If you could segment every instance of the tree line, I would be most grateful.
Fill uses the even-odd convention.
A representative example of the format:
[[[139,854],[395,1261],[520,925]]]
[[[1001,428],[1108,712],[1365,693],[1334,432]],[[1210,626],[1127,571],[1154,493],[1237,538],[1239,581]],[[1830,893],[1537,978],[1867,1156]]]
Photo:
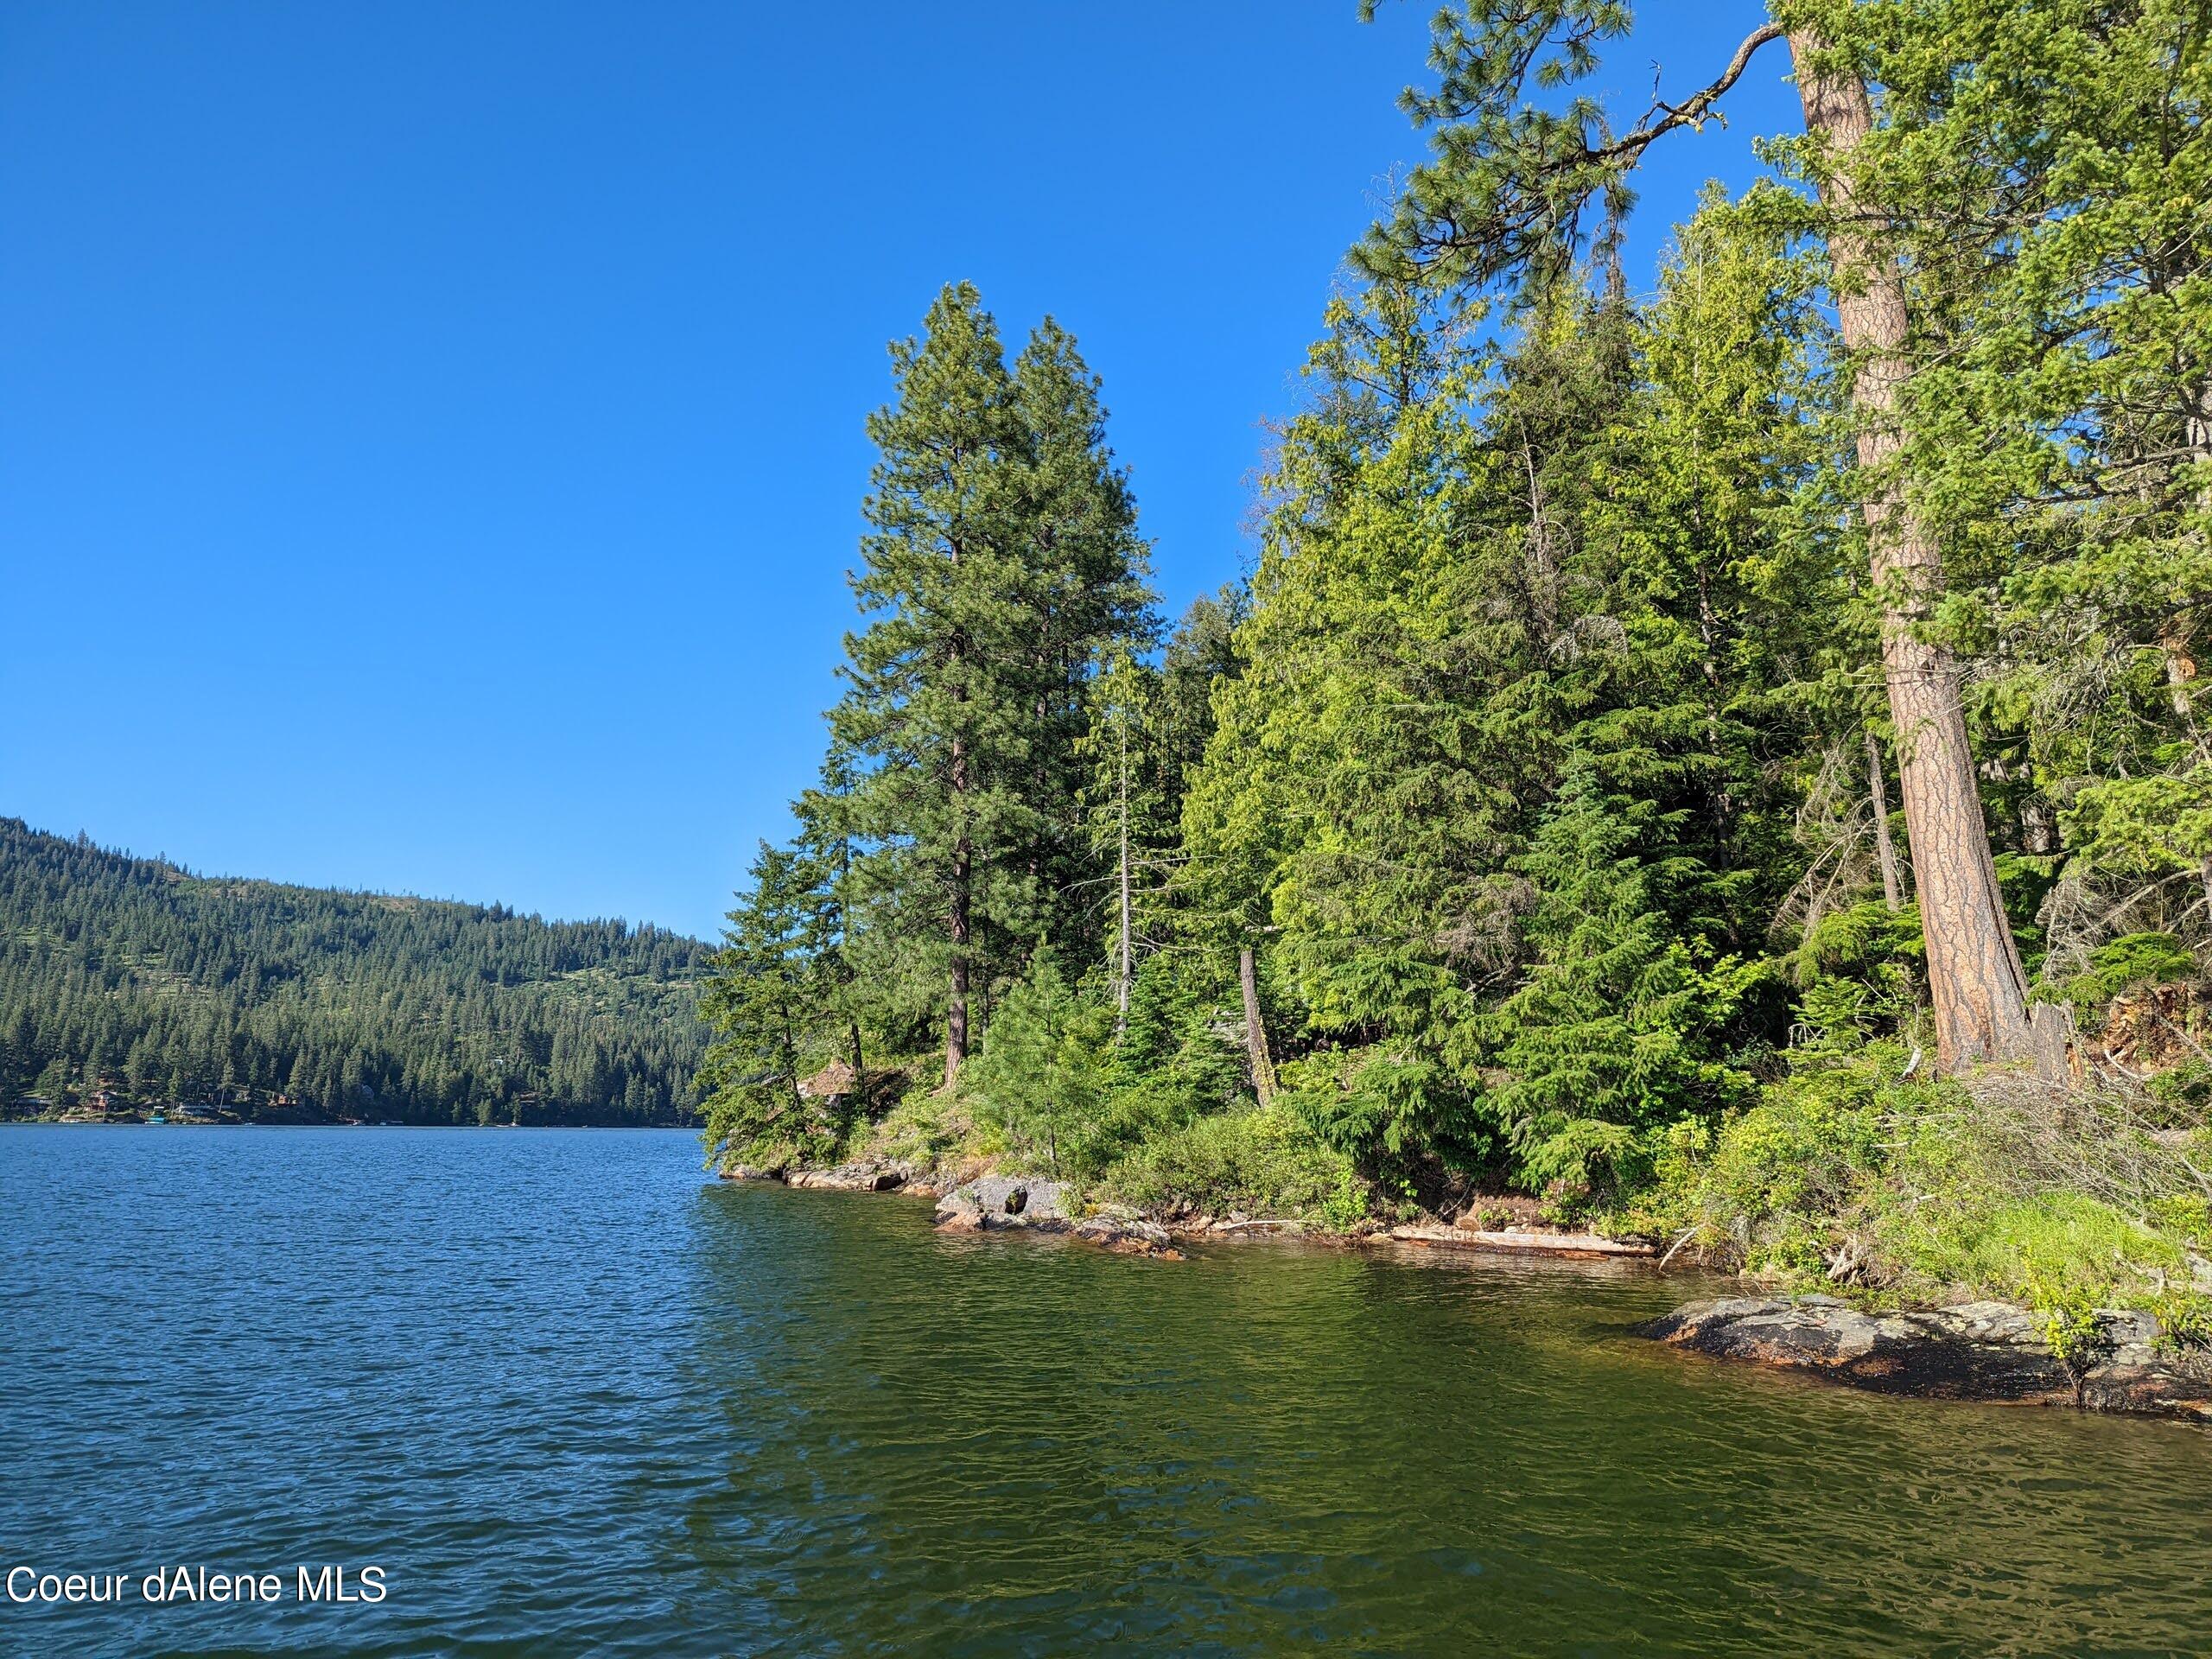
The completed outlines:
[[[705,1035],[692,1005],[706,947],[677,934],[612,920],[552,925],[506,909],[195,876],[176,867],[32,830],[20,819],[0,819],[0,1089],[21,1109],[27,1095],[57,1110],[105,1090],[124,1103],[207,1101],[245,1113],[436,1122],[675,1122],[689,1119]]]
[[[843,677],[819,783],[798,802],[798,836],[760,853],[708,989],[709,1140],[734,1147],[834,1150],[883,1112],[968,1116],[967,1134],[1096,1177],[1207,1119],[1257,1119],[1324,1147],[1384,1189],[1432,1194],[1501,1183],[1582,1205],[1622,1203],[1777,1090],[1871,1047],[1906,1077],[2079,1077],[2112,992],[2200,976],[2212,895],[2212,770],[2199,665],[2212,578],[2212,184],[2202,6],[2160,0],[1820,0],[1753,9],[1728,60],[1669,73],[1645,107],[1615,107],[1595,90],[1633,19],[1614,0],[1528,7],[1468,0],[1435,20],[1428,81],[1405,101],[1432,149],[1352,256],[1268,471],[1255,566],[1168,630],[1149,592],[1133,498],[1107,447],[1096,378],[1049,321],[1009,366],[976,290],[955,284],[893,355]],[[1638,164],[1656,146],[1694,144],[1753,64],[1795,74],[1803,123],[1764,137],[1766,176],[1739,194],[1708,188],[1647,291],[1635,292],[1619,252]],[[834,1056],[860,1080],[833,1109],[799,1083]]]

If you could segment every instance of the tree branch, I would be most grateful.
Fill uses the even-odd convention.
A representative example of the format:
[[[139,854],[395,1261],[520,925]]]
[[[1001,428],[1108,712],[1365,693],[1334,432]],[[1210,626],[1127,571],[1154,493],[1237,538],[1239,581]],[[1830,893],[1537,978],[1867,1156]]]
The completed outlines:
[[[1618,139],[1587,152],[1588,161],[1610,162],[1633,157],[1663,134],[1683,126],[1697,127],[1714,113],[1713,105],[1743,75],[1754,55],[1764,46],[1783,36],[1781,25],[1769,22],[1745,38],[1720,76],[1677,106],[1656,99],[1638,125]]]

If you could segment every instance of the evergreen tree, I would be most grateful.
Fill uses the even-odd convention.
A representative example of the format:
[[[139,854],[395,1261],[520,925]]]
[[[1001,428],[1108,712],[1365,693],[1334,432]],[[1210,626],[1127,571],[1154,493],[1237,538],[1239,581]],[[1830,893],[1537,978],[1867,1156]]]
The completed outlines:
[[[741,893],[700,1000],[701,1014],[721,1034],[703,1062],[705,1133],[709,1145],[749,1148],[770,1138],[798,1151],[829,1141],[830,1135],[816,1130],[800,1089],[806,1052],[816,1039],[822,1014],[814,938],[820,891],[807,862],[797,851],[762,842],[750,868],[750,887]]]
[[[971,1000],[1034,929],[1039,893],[1027,859],[1049,828],[1025,787],[1032,758],[1034,712],[1029,568],[1020,509],[1025,446],[996,327],[971,284],[954,284],[931,304],[922,336],[893,345],[895,400],[870,418],[869,435],[878,449],[855,594],[871,623],[847,639],[846,694],[830,715],[833,758],[855,780],[839,804],[839,828],[861,849],[856,861],[878,928],[877,946],[912,963],[907,976],[925,975],[940,983],[946,1083],[955,1078],[971,1044]]]
[[[1965,719],[1961,673],[1953,644],[1930,626],[1945,584],[1942,552],[1923,502],[1908,484],[1906,418],[1915,365],[1911,297],[1891,202],[1883,197],[1870,82],[1885,35],[1886,9],[1852,0],[1802,0],[1783,22],[1760,20],[1709,84],[1675,100],[1659,99],[1625,129],[1585,93],[1561,102],[1548,91],[1585,81],[1599,68],[1598,48],[1630,29],[1632,12],[1616,0],[1530,9],[1471,0],[1438,15],[1433,35],[1439,88],[1406,99],[1415,121],[1435,129],[1434,158],[1413,175],[1392,216],[1362,247],[1363,260],[1381,276],[1478,289],[1506,284],[1525,302],[1545,303],[1591,238],[1602,252],[1633,200],[1629,179],[1649,145],[1709,118],[1762,47],[1786,39],[1797,73],[1806,130],[1790,152],[1796,171],[1816,188],[1821,210],[1809,223],[1826,243],[1857,441],[1851,493],[1866,549],[1925,939],[1941,1063],[1952,1068],[2051,1053],[2031,1026],[2024,970],[1999,891]]]
[[[847,694],[831,715],[831,767],[845,782],[811,798],[818,831],[850,849],[855,946],[849,958],[890,1025],[907,1030],[941,1016],[948,1085],[982,1033],[977,1001],[1004,993],[1039,938],[1077,945],[1098,937],[1092,851],[1083,830],[1079,743],[1090,719],[1089,683],[1103,651],[1147,643],[1154,627],[1133,502],[1105,443],[1096,385],[1068,334],[1047,320],[1008,373],[995,324],[972,287],[956,284],[938,296],[921,338],[893,347],[897,397],[869,425],[880,452],[855,594],[874,621],[848,639]]]
[[[1022,441],[1020,530],[1027,552],[1025,607],[1032,645],[1031,803],[1041,834],[1029,857],[1029,873],[1046,902],[1040,932],[1080,957],[1099,932],[1096,893],[1088,886],[1097,862],[1084,830],[1081,796],[1087,774],[1076,753],[1090,721],[1090,680],[1101,662],[1148,647],[1155,627],[1147,575],[1147,550],[1137,536],[1135,502],[1107,444],[1098,385],[1070,337],[1049,315],[1031,336],[1014,365],[1013,400]]]
[[[615,922],[550,924],[504,909],[195,877],[174,867],[34,832],[17,820],[0,820],[0,1033],[11,1033],[0,1090],[19,1089],[59,1060],[84,1090],[119,1087],[134,1098],[215,1099],[252,1116],[273,1112],[285,1097],[310,1109],[444,1122],[470,1087],[485,1087],[503,1108],[526,1097],[543,1122],[620,1122],[627,1096],[601,1084],[619,1073],[639,1076],[652,1120],[684,1116],[705,1035],[692,1010],[692,982],[707,953],[698,942]]]
[[[1524,931],[1533,956],[1522,983],[1495,1011],[1503,1081],[1483,1102],[1511,1145],[1519,1179],[1539,1189],[1556,1183],[1586,1190],[1600,1169],[1615,1177],[1633,1173],[1644,1147],[1638,1135],[1684,1117],[1711,1115],[1748,1096],[1748,1079],[1709,1052],[1708,1035],[1726,1027],[1738,978],[1732,961],[1701,971],[1690,944],[1674,932],[1649,872],[1634,853],[1636,804],[1602,794],[1592,766],[1575,761],[1526,855],[1516,861],[1535,894]]]

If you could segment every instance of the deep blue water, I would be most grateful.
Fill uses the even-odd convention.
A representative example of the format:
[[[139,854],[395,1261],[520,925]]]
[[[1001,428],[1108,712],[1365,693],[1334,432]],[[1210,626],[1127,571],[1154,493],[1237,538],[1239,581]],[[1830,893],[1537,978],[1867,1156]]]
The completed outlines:
[[[2060,1412],[1892,1402],[1655,1351],[1622,1332],[1684,1292],[1636,1269],[1490,1265],[1442,1270],[1345,1253],[1237,1246],[1176,1264],[1122,1259],[1036,1240],[938,1239],[912,1201],[707,1183],[693,1137],[664,1131],[0,1129],[0,1566],[130,1575],[120,1605],[0,1605],[0,1654],[1409,1654],[2195,1653],[2212,1646],[2212,1434]],[[281,1573],[286,1599],[273,1605],[144,1603],[142,1576],[175,1565]],[[300,1564],[381,1567],[389,1592],[380,1605],[296,1603]]]

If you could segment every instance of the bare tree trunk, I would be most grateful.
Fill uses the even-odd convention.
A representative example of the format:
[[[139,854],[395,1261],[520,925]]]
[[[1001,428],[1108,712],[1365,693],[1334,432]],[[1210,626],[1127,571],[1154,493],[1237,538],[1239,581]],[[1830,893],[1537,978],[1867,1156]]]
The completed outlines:
[[[1899,873],[1890,823],[1883,766],[1878,743],[1871,730],[1864,734],[1869,768],[1869,784],[1875,839],[1886,906],[1892,914],[1901,910],[1903,899]]]
[[[1858,460],[1871,485],[1861,505],[1882,619],[1882,649],[1942,1070],[1956,1071],[1985,1061],[2040,1058],[2031,1027],[2024,973],[2001,900],[1974,769],[1957,664],[1948,647],[1916,636],[1942,586],[1942,554],[1895,474],[1903,444],[1898,404],[1909,373],[1906,294],[1894,259],[1882,245],[1878,211],[1859,203],[1851,156],[1873,124],[1867,87],[1855,75],[1822,76],[1807,67],[1825,48],[1818,38],[1802,31],[1789,36],[1808,130],[1828,141],[1831,167],[1821,193],[1835,221],[1828,237],[1842,340],[1858,362],[1851,395],[1859,420]]]
[[[1243,1011],[1246,1026],[1249,1067],[1258,1102],[1264,1107],[1272,1103],[1277,1089],[1257,993],[1255,952],[1248,944],[1239,949],[1239,971]]]

